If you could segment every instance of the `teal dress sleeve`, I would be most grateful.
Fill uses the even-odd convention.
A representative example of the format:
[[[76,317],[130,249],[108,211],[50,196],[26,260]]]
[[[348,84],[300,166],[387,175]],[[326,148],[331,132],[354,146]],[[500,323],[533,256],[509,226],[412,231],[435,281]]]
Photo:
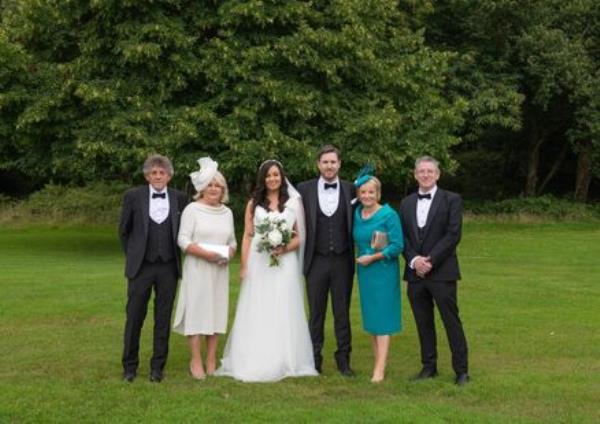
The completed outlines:
[[[389,206],[389,212],[386,217],[385,225],[388,235],[388,244],[381,252],[384,256],[388,260],[397,258],[403,250],[404,246],[403,241],[403,234],[400,219],[397,213]]]

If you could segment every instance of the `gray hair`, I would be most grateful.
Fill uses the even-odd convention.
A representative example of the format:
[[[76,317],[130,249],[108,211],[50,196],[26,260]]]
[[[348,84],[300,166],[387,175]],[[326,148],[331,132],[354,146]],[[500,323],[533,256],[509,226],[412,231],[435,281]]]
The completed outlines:
[[[222,188],[223,192],[219,203],[229,203],[229,195],[228,186],[225,178],[221,172],[217,171],[216,172],[211,182],[214,181]],[[205,188],[200,191],[193,197],[195,201],[203,197],[204,191],[207,189]]]
[[[149,175],[153,167],[157,167],[162,168],[171,176],[173,176],[174,172],[173,166],[170,160],[166,157],[162,155],[158,154],[153,154],[148,157],[144,163],[143,168],[143,172],[145,176]]]
[[[439,161],[437,160],[431,156],[426,155],[424,156],[418,157],[415,162],[415,169],[423,162],[429,162],[433,164],[437,169],[439,172],[440,168],[439,165]]]

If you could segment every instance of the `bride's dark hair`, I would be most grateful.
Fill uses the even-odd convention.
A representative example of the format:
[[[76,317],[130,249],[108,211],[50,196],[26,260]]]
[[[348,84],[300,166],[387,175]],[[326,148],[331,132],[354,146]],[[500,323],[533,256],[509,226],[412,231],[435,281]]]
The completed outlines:
[[[257,206],[261,206],[268,211],[269,209],[269,203],[267,199],[266,177],[271,167],[275,166],[279,171],[281,178],[281,185],[279,189],[278,204],[278,208],[279,212],[283,212],[285,203],[288,201],[289,197],[287,180],[282,166],[280,162],[276,160],[267,160],[261,164],[258,171],[256,185],[252,193],[251,198],[253,206],[253,213]]]

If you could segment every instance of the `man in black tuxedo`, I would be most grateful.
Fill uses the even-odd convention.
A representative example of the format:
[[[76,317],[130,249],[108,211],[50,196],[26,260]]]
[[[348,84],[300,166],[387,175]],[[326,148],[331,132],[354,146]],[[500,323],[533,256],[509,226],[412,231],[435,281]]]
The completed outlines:
[[[434,315],[434,301],[437,306],[444,324],[452,353],[452,365],[456,375],[455,384],[464,385],[469,381],[468,369],[467,344],[459,314],[457,303],[457,282],[460,278],[456,249],[461,237],[462,215],[462,199],[458,194],[440,189],[436,186],[440,175],[439,163],[433,157],[425,156],[416,160],[414,174],[419,186],[418,193],[414,193],[403,199],[400,209],[405,243],[403,255],[406,261],[404,279],[408,281],[407,292],[417,327],[421,349],[422,370],[413,379],[418,380],[435,377],[437,373],[437,354]]]
[[[324,328],[329,292],[331,292],[337,350],[335,356],[338,369],[342,375],[349,377],[355,375],[350,366],[351,340],[351,330],[349,312],[353,282],[354,264],[352,233],[352,221],[353,213],[351,201],[354,196],[354,186],[350,183],[339,179],[338,174],[341,165],[340,150],[328,144],[320,150],[317,162],[321,177],[300,183],[298,189],[302,197],[306,218],[306,242],[304,260],[304,272],[306,279],[309,310],[309,326],[313,347],[315,367],[320,374],[322,370],[322,356],[321,352],[324,342]]]
[[[151,382],[160,382],[163,377],[163,372],[168,353],[171,316],[178,278],[181,274],[180,257],[177,241],[181,214],[187,203],[186,197],[181,191],[166,188],[173,174],[173,168],[169,159],[160,155],[152,155],[145,162],[143,168],[144,175],[149,184],[125,192],[119,227],[119,236],[126,258],[125,274],[128,280],[126,316],[122,362],[124,371],[123,376],[126,381],[131,382],[135,379],[139,362],[138,356],[140,335],[146,314],[148,302],[153,288],[155,292],[154,305],[154,338],[150,377]]]

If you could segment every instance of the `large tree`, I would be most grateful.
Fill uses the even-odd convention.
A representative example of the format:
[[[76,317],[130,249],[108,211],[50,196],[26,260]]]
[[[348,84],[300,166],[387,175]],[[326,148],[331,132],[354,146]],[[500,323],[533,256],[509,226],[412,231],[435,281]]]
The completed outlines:
[[[330,141],[344,149],[345,170],[353,171],[366,162],[375,162],[384,181],[403,181],[416,154],[433,153],[451,167],[450,147],[461,141],[455,134],[467,105],[461,96],[446,95],[451,55],[425,47],[422,32],[411,30],[406,13],[390,0],[286,1],[282,0],[216,1],[157,0],[69,2],[58,0],[14,0],[6,2],[3,19],[9,40],[30,55],[29,77],[36,85],[22,111],[16,116],[10,154],[0,155],[0,167],[21,167],[16,157],[41,155],[49,167],[27,169],[49,179],[83,182],[99,178],[131,178],[144,156],[155,149],[173,157],[179,170],[190,170],[198,156],[208,153],[220,161],[228,176],[236,182],[249,181],[261,159],[280,157],[294,176],[301,178],[314,173],[313,153],[317,146]]]
[[[597,101],[600,84],[598,78],[599,60],[598,53],[600,22],[597,4],[592,0],[569,2],[553,0],[441,0],[436,2],[434,12],[426,17],[428,42],[437,47],[457,52],[455,90],[470,99],[465,138],[481,143],[492,142],[500,129],[504,129],[503,140],[513,154],[506,158],[510,177],[515,175],[513,157],[517,155],[517,164],[522,170],[522,193],[528,196],[540,194],[546,191],[552,179],[562,167],[567,154],[578,156],[578,169],[570,171],[574,177],[576,199],[586,200],[592,174],[598,176],[599,137],[597,119],[600,109]],[[493,147],[486,143],[484,151],[489,154]]]

